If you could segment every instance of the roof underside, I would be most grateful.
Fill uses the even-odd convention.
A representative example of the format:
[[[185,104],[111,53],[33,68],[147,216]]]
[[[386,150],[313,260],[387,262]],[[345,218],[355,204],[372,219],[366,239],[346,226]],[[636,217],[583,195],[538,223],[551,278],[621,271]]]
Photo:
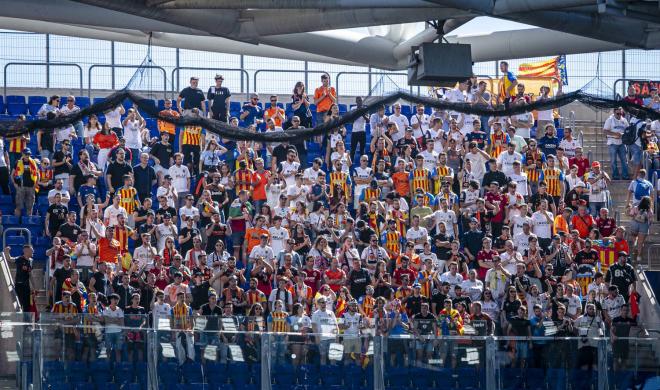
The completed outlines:
[[[632,48],[660,49],[660,0],[645,1],[579,0],[155,0],[5,0],[0,11],[0,26],[12,29],[145,44],[151,35],[154,45],[271,57],[372,66],[385,69],[402,69],[406,67],[411,46],[445,37],[449,42],[468,43],[472,45],[473,60],[478,61]],[[451,31],[477,16],[490,16],[536,26],[521,33],[517,30],[474,36],[451,36]],[[411,23],[430,21],[434,26],[420,32]],[[373,26],[388,26],[362,33],[343,29]]]

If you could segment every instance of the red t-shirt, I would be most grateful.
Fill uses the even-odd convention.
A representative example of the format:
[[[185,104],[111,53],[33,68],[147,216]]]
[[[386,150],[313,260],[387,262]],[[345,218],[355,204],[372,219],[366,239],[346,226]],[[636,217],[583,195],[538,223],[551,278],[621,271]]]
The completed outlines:
[[[345,274],[344,271],[338,268],[338,269],[334,271],[331,269],[326,270],[325,273],[326,278],[334,280],[338,279],[342,279],[343,275]],[[340,284],[329,284],[330,289],[334,292],[338,293],[341,286]]]
[[[591,229],[595,224],[595,222],[592,216],[588,214],[581,216],[579,214],[572,216],[571,224],[579,233],[579,237],[584,239],[587,238]]]
[[[595,221],[599,231],[603,237],[609,237],[613,234],[616,227],[616,221],[612,218],[608,218],[602,219],[604,218],[597,217]]]
[[[305,268],[302,272],[305,275],[304,279],[304,283],[312,289],[312,296],[315,296],[318,290],[318,286],[320,285],[321,276],[321,272],[315,269],[311,270]]]
[[[498,255],[497,251],[491,249],[490,251],[483,250],[479,251],[476,257],[477,261],[482,261],[486,263],[492,263],[493,256]],[[484,280],[487,272],[490,268],[481,267],[481,265],[477,271],[478,273],[478,279]]]
[[[259,200],[263,200],[263,201],[267,200],[266,190],[266,186],[268,182],[269,177],[271,176],[271,172],[265,169],[263,173],[254,172],[252,177],[252,181],[254,185],[252,193],[252,199],[256,201]],[[261,212],[258,209],[257,212]]]
[[[402,276],[404,275],[408,275],[410,284],[412,285],[416,279],[417,274],[413,269],[409,268],[404,269],[404,268],[399,267],[394,271],[393,276],[397,284],[402,284]]]
[[[500,194],[495,194],[491,192],[487,192],[485,196],[485,201],[492,203],[499,201],[499,211],[491,220],[491,222],[498,223],[503,222],[504,218],[504,211],[508,202],[508,198]]]
[[[577,175],[581,178],[586,174],[590,167],[590,163],[588,159],[583,157],[584,158],[578,159],[574,157],[570,159],[569,160],[569,166],[575,165],[579,168],[578,169]]]

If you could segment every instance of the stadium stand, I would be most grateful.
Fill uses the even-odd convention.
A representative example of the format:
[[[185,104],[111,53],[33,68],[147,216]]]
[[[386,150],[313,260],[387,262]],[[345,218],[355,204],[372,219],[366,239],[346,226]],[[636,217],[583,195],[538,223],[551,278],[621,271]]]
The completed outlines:
[[[31,138],[1,140],[0,168],[6,171],[8,191],[0,196],[6,260],[16,264],[14,281],[18,301],[40,326],[40,378],[20,374],[21,385],[37,378],[46,389],[143,389],[155,380],[162,389],[254,389],[267,387],[274,389],[458,388],[546,389],[549,382],[579,388],[596,388],[600,366],[613,367],[607,382],[618,388],[630,388],[659,373],[652,363],[657,351],[628,337],[648,336],[638,319],[645,303],[635,288],[646,239],[655,220],[654,183],[658,122],[639,129],[639,143],[625,146],[620,139],[630,119],[616,109],[602,126],[611,156],[622,156],[621,164],[588,158],[576,129],[548,112],[489,118],[400,104],[386,107],[319,138],[276,144],[226,140],[193,126],[182,128],[146,117],[127,102],[98,118],[86,118],[81,129],[72,126]],[[350,102],[335,104],[326,96],[336,92],[321,84],[315,91],[316,101],[300,92],[290,101],[260,101],[256,93],[248,102],[226,101],[221,93],[206,94],[195,84],[182,90],[175,101],[151,101],[167,115],[195,115],[209,110],[233,124],[265,131],[286,131],[306,121],[312,125],[336,118],[357,107]],[[9,116],[59,114],[68,103],[58,96],[6,96],[0,107]],[[485,95],[467,81],[445,94],[458,101],[476,102]],[[614,205],[611,191],[619,184],[627,201]],[[77,96],[68,110],[87,107],[91,99]],[[32,351],[16,371],[33,372]],[[526,98],[493,96],[486,104]],[[35,274],[44,275],[43,284],[32,281]],[[634,364],[629,352],[634,344],[636,360]]]

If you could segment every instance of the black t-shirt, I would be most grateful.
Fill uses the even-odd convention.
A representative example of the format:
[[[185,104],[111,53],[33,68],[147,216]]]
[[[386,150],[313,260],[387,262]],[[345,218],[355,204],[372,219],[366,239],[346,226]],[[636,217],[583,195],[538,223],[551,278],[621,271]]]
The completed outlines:
[[[106,289],[109,285],[109,282],[106,276],[106,274],[100,272],[96,272],[91,276],[95,279],[94,288],[97,293],[106,294]]]
[[[357,270],[351,269],[348,276],[349,285],[349,289],[352,296],[356,299],[365,295],[366,295],[366,288],[371,282],[371,278],[367,270],[363,269]]]
[[[32,269],[32,259],[27,259],[21,256],[16,259],[16,263],[15,284],[28,284],[30,280],[30,276]]]
[[[193,248],[193,238],[200,235],[200,230],[195,227],[190,228],[185,226],[179,230],[179,237],[186,237],[189,232],[191,236],[191,239],[180,245],[180,252],[186,255],[189,250]]]
[[[560,298],[558,297],[554,297],[551,302],[551,309],[552,313],[551,317],[554,322],[558,319],[557,313],[557,309],[560,303],[561,304],[566,308],[568,308],[569,299],[568,301],[568,299],[564,297]]]
[[[491,171],[486,173],[485,174],[482,181],[482,186],[488,186],[493,182],[498,182],[499,186],[503,186],[504,184],[508,183],[509,179],[508,178],[504,173],[500,171],[496,171],[496,172]]]
[[[420,335],[431,335],[433,332],[433,325],[436,320],[436,318],[433,314],[429,312],[425,316],[420,313],[414,315],[412,319],[415,327]]]
[[[276,158],[276,162],[277,162],[279,168],[280,163],[287,160],[287,154],[292,150],[297,152],[297,151],[296,147],[290,144],[285,146],[284,144],[280,144],[274,148],[272,153],[272,157]]]
[[[46,131],[45,130],[42,134],[41,139],[41,145],[42,149],[53,152],[54,148],[53,134]]]
[[[211,309],[210,304],[206,303],[200,307],[201,315],[206,317],[207,321],[206,325],[205,330],[220,330],[219,322],[217,317],[221,317],[223,310],[217,305]]]
[[[444,307],[444,302],[449,296],[439,291],[436,291],[432,296],[431,300],[431,304],[435,304],[436,306],[436,313],[434,314],[438,314]]]
[[[72,156],[70,152],[66,152],[66,153],[61,150],[58,151],[53,154],[53,162],[63,162],[67,160],[65,159],[70,159],[71,162]],[[70,175],[71,169],[67,163],[54,167],[53,172],[54,175],[69,173]]]
[[[156,180],[156,174],[153,168],[149,166],[143,168],[140,164],[133,167],[134,181],[134,185],[138,193],[143,195],[146,194],[150,194],[152,189],[152,182]]]
[[[502,308],[504,312],[507,319],[510,319],[517,315],[518,310],[521,306],[522,305],[521,301],[517,299],[513,301],[507,299],[503,301]]]
[[[435,246],[435,253],[438,260],[443,260],[445,261],[449,259],[449,255],[451,252],[451,247],[443,247]],[[446,234],[438,234],[433,237],[434,245],[436,241],[445,242],[451,242],[454,240]]]
[[[205,99],[204,93],[201,89],[197,88],[194,89],[190,87],[186,87],[180,92],[179,97],[183,98],[184,100],[182,104],[183,109],[190,109],[195,108],[202,109],[202,103]]]
[[[519,293],[525,292],[529,291],[530,285],[531,287],[531,282],[529,278],[526,274],[521,275],[523,276],[519,276],[516,274],[512,275],[511,274],[510,283],[511,285],[515,286]],[[516,280],[517,278],[524,289],[524,291],[519,291],[517,283],[516,285]]]
[[[176,217],[177,213],[175,208],[169,206],[164,208],[159,208],[156,212],[157,219],[158,221],[162,221],[162,217],[167,213],[169,213],[173,219]]]
[[[470,297],[468,296],[461,296],[459,297],[458,297],[453,300],[453,304],[456,309],[456,303],[461,303],[465,306],[465,311],[469,313],[472,301]]]
[[[191,294],[192,298],[192,302],[191,305],[193,310],[198,310],[204,304],[208,302],[208,292],[210,288],[210,284],[206,281],[198,285],[190,285]]]
[[[226,114],[227,109],[226,104],[226,99],[231,96],[229,89],[225,87],[218,88],[214,86],[211,86],[208,91],[207,95],[207,99],[212,102],[211,109],[215,115]]]
[[[226,236],[227,230],[227,226],[221,223],[217,225],[210,224],[206,227],[208,230],[208,227],[212,226],[212,230],[210,234],[207,234],[207,238],[206,253],[212,253],[215,249],[215,244],[219,241],[223,241]]]
[[[584,265],[582,264],[590,265],[594,266],[599,260],[599,255],[597,251],[592,249],[586,253],[583,249],[577,253],[575,257],[575,262],[579,265]]]
[[[59,228],[59,231],[62,237],[64,237],[73,242],[77,241],[78,237],[82,230],[80,226],[76,224],[63,223]]]
[[[116,161],[110,164],[109,164],[106,171],[106,175],[111,175],[111,184],[114,189],[117,190],[122,187],[124,182],[122,177],[126,174],[130,174],[133,173],[133,168],[125,161],[122,163]]]
[[[86,182],[85,174],[83,172],[79,164],[75,164],[71,170],[70,175],[75,176],[74,181],[74,189],[76,193],[77,193],[81,186],[85,184]],[[92,167],[96,168],[94,164],[91,162],[89,162],[90,169]]]
[[[414,315],[419,315],[421,312],[421,307],[422,303],[428,303],[429,301],[427,297],[421,296],[417,296],[411,295],[405,299],[405,305],[407,312],[409,316]]]
[[[142,222],[136,229],[138,233],[138,236],[136,241],[135,248],[136,248],[142,245],[142,243],[141,234],[149,232],[155,227],[155,224],[149,224],[145,222]],[[151,238],[150,239],[152,246],[156,247],[157,245],[157,241],[155,232],[151,234]]]
[[[50,214],[48,227],[50,232],[53,236],[58,232],[61,225],[65,222],[66,216],[68,212],[68,208],[62,204],[54,204],[50,205],[47,211],[47,214]]]
[[[60,301],[62,293],[62,286],[64,282],[67,278],[71,278],[72,270],[70,267],[67,271],[64,267],[57,269],[53,272],[53,277],[55,281],[55,289],[54,302]]]
[[[158,159],[160,163],[159,165],[166,169],[170,168],[170,159],[173,155],[173,149],[172,144],[169,143],[166,145],[161,142],[157,142],[151,147],[150,154]]]
[[[635,319],[628,317],[626,318],[618,316],[612,320],[612,324],[615,336],[620,337],[630,337],[630,327],[638,325]]]
[[[146,319],[146,311],[144,307],[140,306],[135,308],[131,306],[127,306],[124,310],[125,327],[139,327]]]
[[[526,318],[520,318],[516,316],[510,319],[509,322],[511,325],[511,330],[514,336],[529,336],[529,329],[530,321]]]
[[[537,193],[533,195],[530,199],[530,203],[531,203],[533,208],[532,212],[537,210],[539,207],[542,200],[546,200],[547,201],[549,205],[554,203],[553,197],[546,192],[545,194],[541,194],[537,192]]]

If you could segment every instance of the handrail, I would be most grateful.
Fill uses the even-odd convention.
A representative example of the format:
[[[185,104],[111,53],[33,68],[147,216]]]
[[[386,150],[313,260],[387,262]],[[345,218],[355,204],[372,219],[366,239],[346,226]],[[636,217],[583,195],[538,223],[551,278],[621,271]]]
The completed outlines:
[[[27,233],[28,240],[31,244],[31,233],[28,229],[24,228],[9,227],[9,228],[4,229],[2,236],[2,246],[3,250],[0,256],[0,267],[2,267],[2,270],[5,275],[5,280],[11,291],[14,301],[13,305],[17,312],[21,312],[21,308],[15,288],[15,284],[11,275],[9,268],[8,260],[4,254],[4,248],[7,248],[6,241],[6,237],[8,232],[13,231]]]
[[[78,69],[79,75],[79,84],[80,96],[84,95],[83,94],[83,71],[80,65],[73,63],[63,63],[41,62],[10,62],[4,65],[3,72],[4,87],[3,90],[3,96],[7,97],[7,88],[8,90],[7,81],[7,71],[8,67],[17,65],[20,66],[45,66],[49,69],[48,67],[53,66],[70,67],[74,67]]]
[[[246,100],[250,90],[250,80],[249,73],[245,69],[237,68],[215,68],[193,67],[177,67],[172,70],[171,75],[171,84],[172,92],[175,93],[179,90],[179,76],[180,70],[189,70],[212,71],[220,71],[227,72],[225,71],[241,72],[241,81],[244,74],[246,81],[246,88],[244,92],[242,88],[240,93],[244,93],[246,94]],[[175,73],[177,74],[176,81],[176,90],[175,87]]]
[[[646,269],[648,270],[652,270],[651,267],[651,254],[653,249],[660,249],[660,244],[656,243],[654,244],[650,244],[647,249],[647,254],[646,258],[647,260]]]
[[[340,77],[343,75],[365,75],[370,76],[374,75],[389,76],[406,76],[407,78],[407,73],[393,72],[355,72],[347,71],[345,72],[340,72],[336,74],[335,81],[335,87],[338,96],[339,94],[339,87]],[[411,95],[413,90],[413,89],[411,85],[409,88]]]
[[[109,68],[113,69],[116,68],[124,68],[133,69],[131,68],[140,69],[157,69],[161,71],[163,75],[163,88],[164,98],[167,98],[168,87],[167,86],[167,74],[164,68],[160,66],[130,65],[124,65],[110,64],[112,65],[104,64],[94,64],[89,67],[88,72],[88,97],[92,98],[91,97],[91,89],[92,73],[93,69],[102,68]]]
[[[658,182],[658,172],[654,171],[652,175],[651,182],[655,191]],[[655,196],[653,198],[654,210],[656,210],[656,215],[658,215],[657,211],[658,209],[658,195],[659,195],[657,191],[654,192],[656,192]]]
[[[22,310],[16,291],[14,282],[9,265],[8,261],[5,256],[4,251],[0,254],[0,263],[1,273],[4,274],[5,281],[9,289],[10,293],[12,297],[12,304],[15,312],[21,312]]]
[[[259,69],[254,72],[253,79],[253,92],[257,93],[257,78],[258,74],[263,72],[282,73],[294,73],[311,74],[309,73],[316,74],[323,74],[327,75],[329,80],[331,79],[329,73],[325,71],[303,70],[293,70],[271,69]],[[309,89],[307,85],[306,87],[309,92]]]

